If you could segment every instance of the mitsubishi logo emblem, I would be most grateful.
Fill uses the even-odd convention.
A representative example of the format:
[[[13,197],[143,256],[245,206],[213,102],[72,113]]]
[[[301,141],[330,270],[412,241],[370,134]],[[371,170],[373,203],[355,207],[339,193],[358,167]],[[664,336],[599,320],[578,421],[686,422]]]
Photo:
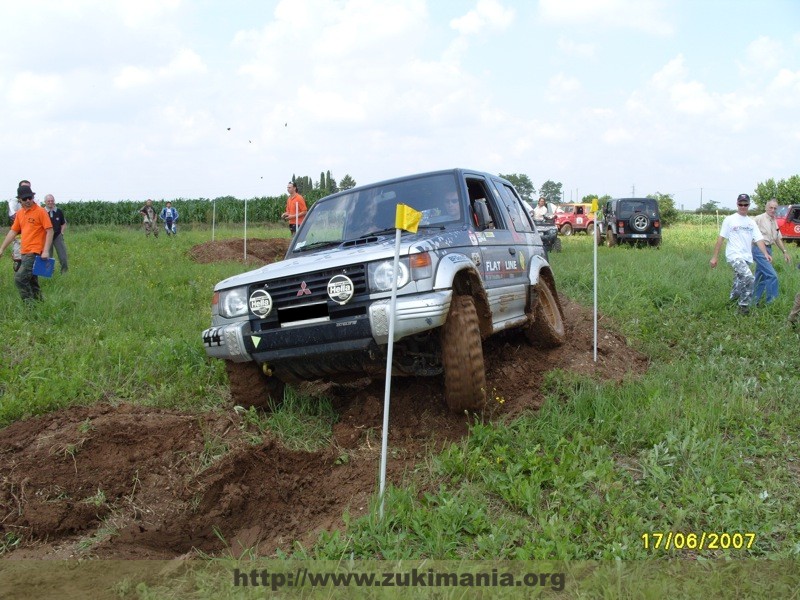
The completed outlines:
[[[298,297],[304,295],[311,295],[312,293],[308,288],[306,283],[307,282],[303,281],[297,294]]]

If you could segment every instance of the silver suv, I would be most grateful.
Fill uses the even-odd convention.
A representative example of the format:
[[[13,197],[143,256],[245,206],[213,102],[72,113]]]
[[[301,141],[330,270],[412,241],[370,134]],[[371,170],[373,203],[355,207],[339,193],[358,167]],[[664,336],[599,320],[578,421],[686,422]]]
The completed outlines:
[[[482,339],[505,329],[520,328],[531,342],[546,348],[562,344],[564,337],[563,317],[553,275],[540,237],[517,192],[508,181],[488,173],[455,169],[403,177],[351,189],[321,199],[312,206],[289,247],[285,260],[224,280],[215,286],[212,305],[212,326],[201,334],[208,355],[225,360],[235,403],[247,406],[262,406],[282,400],[284,384],[310,380],[347,381],[354,377],[385,376],[392,282],[397,280],[392,376],[444,376],[446,404],[454,411],[481,410],[487,395]],[[399,268],[394,273],[395,217],[398,202],[423,213],[417,233],[402,232]]]

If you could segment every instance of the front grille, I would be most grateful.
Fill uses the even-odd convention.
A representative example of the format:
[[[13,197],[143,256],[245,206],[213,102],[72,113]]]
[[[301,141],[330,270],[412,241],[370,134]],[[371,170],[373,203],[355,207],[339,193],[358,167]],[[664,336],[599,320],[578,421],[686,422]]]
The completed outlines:
[[[272,298],[274,308],[281,308],[329,301],[327,287],[331,278],[336,275],[345,275],[353,281],[356,296],[367,292],[366,269],[364,264],[339,268],[303,274],[252,285],[249,290],[248,295],[259,289],[267,290]]]

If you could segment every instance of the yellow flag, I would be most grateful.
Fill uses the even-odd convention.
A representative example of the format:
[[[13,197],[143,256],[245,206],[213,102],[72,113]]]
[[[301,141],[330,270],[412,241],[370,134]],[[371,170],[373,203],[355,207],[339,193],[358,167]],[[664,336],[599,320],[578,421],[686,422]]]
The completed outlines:
[[[396,223],[394,227],[408,231],[412,233],[416,233],[421,219],[422,213],[413,209],[409,206],[402,204],[397,204],[396,209]]]
[[[597,211],[599,207],[597,198],[594,198],[591,203],[591,212],[597,212]]]

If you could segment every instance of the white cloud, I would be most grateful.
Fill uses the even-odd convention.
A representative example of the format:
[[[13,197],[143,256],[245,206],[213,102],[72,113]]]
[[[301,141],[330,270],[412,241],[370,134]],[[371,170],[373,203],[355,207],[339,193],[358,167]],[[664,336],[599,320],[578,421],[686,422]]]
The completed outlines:
[[[27,72],[23,72],[14,77],[11,81],[6,96],[6,100],[10,108],[17,113],[17,117],[35,119],[45,118],[51,111],[57,107],[64,92],[64,81],[59,75],[41,75]]]
[[[588,23],[597,28],[607,27],[628,28],[662,36],[671,35],[675,29],[664,14],[665,3],[659,0],[539,0],[539,12],[544,21],[554,23]]]
[[[512,22],[514,18],[514,10],[505,8],[498,0],[478,0],[476,6],[464,15],[450,21],[450,26],[464,36],[479,33],[486,30],[502,30],[507,28]]]
[[[782,52],[783,48],[781,43],[766,36],[761,36],[749,44],[746,51],[747,65],[748,70],[767,70],[772,71],[779,67],[783,61]]]
[[[546,94],[549,101],[556,102],[562,102],[567,101],[576,94],[582,93],[582,86],[580,81],[576,78],[559,73],[548,81],[546,89]]]
[[[153,70],[135,66],[125,66],[119,70],[118,74],[113,79],[114,85],[120,89],[128,89],[152,84],[155,80],[155,74]]]
[[[594,58],[596,50],[595,45],[587,43],[580,43],[561,37],[558,41],[557,45],[559,50],[566,55],[569,56],[581,58]]]
[[[176,78],[206,73],[208,68],[198,54],[188,48],[180,48],[170,62],[162,67],[152,68],[130,65],[122,67],[113,78],[114,85],[120,89],[128,89],[152,85],[159,82],[170,81]]]

